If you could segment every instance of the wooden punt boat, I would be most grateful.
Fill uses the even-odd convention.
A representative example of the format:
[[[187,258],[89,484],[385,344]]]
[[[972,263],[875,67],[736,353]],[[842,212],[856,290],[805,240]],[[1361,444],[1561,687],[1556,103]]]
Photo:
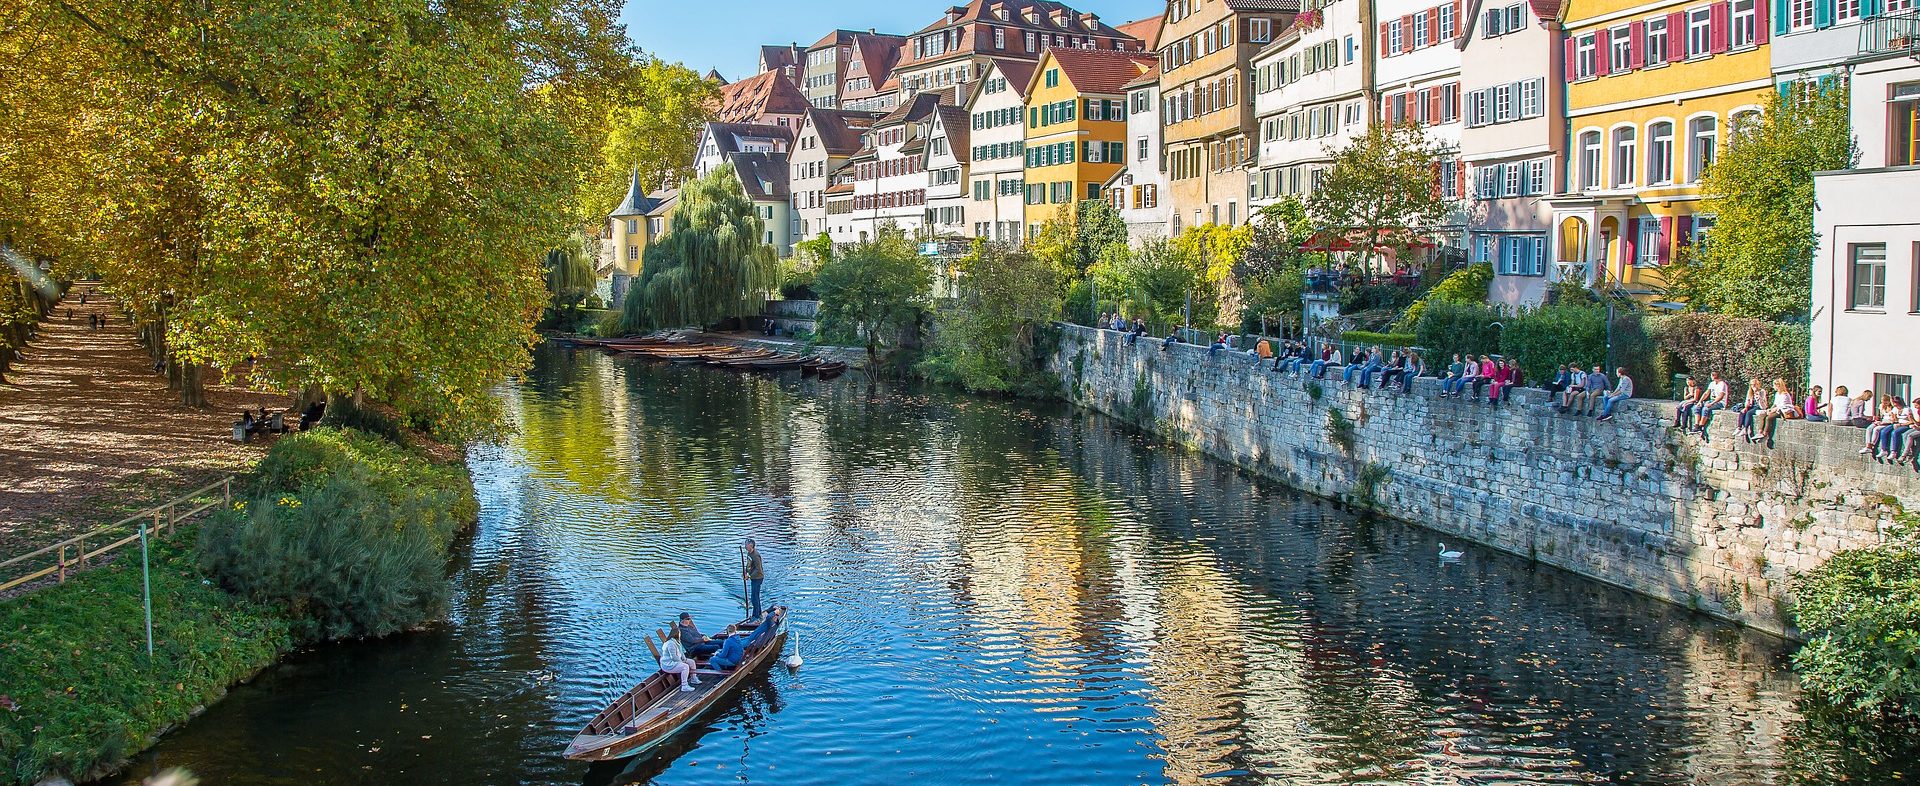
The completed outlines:
[[[787,607],[773,607],[758,621],[750,619],[738,622],[739,635],[751,635],[742,664],[730,672],[713,671],[702,660],[696,673],[703,683],[690,692],[679,691],[679,676],[656,671],[596,715],[570,743],[563,756],[570,760],[601,761],[627,758],[644,753],[699,719],[737,689],[750,676],[765,670],[778,659],[786,637]],[[648,637],[647,646],[658,655],[657,644]],[[656,630],[663,644],[667,634]]]
[[[784,370],[800,368],[805,361],[803,357],[787,355],[774,357],[753,359],[722,361],[718,364],[730,368],[748,370]]]

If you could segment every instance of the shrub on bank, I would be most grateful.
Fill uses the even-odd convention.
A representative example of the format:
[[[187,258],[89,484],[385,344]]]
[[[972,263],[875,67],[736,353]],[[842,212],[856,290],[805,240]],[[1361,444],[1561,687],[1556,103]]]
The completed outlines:
[[[303,643],[337,638],[386,635],[418,625],[444,612],[447,588],[444,572],[448,547],[458,531],[474,520],[478,508],[463,470],[435,464],[422,454],[352,430],[321,429],[281,439],[262,461],[250,497],[212,519],[201,531],[201,564],[225,589],[286,614],[296,639]]]
[[[1909,529],[1920,522],[1905,516],[1907,532],[1880,546],[1840,552],[1827,562],[1795,579],[1794,620],[1809,640],[1793,657],[1803,684],[1814,693],[1861,712],[1920,721],[1920,538]]]
[[[227,687],[269,665],[293,644],[286,621],[271,608],[228,594],[203,579],[191,547],[194,533],[190,529],[151,543],[151,564],[155,655],[150,661],[146,653],[141,564],[137,547],[120,553],[111,565],[82,572],[62,585],[47,587],[0,604],[0,723],[0,783],[32,784],[51,774],[78,780],[103,773],[142,749],[158,734],[223,695]]]

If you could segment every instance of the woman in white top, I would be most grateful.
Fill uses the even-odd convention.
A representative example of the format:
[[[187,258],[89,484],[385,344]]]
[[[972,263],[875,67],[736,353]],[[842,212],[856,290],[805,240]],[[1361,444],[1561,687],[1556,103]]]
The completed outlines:
[[[661,648],[659,663],[660,670],[665,673],[679,675],[681,684],[680,691],[691,692],[700,682],[694,674],[695,664],[692,658],[687,657],[677,637],[670,637]]]
[[[1773,392],[1770,406],[1760,413],[1755,434],[1748,438],[1750,442],[1759,442],[1771,439],[1773,428],[1779,419],[1795,417],[1799,411],[1795,404],[1793,396],[1784,378],[1777,378],[1773,383]]]

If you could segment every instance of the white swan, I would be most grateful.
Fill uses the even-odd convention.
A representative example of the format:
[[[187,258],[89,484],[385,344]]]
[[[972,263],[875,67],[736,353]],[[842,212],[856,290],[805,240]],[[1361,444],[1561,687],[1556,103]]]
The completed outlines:
[[[798,634],[795,630],[793,637],[794,652],[786,658],[785,665],[790,669],[798,670],[804,662],[799,651]]]
[[[1465,553],[1457,550],[1448,551],[1446,544],[1442,542],[1439,545],[1439,559],[1448,561],[1459,560]]]

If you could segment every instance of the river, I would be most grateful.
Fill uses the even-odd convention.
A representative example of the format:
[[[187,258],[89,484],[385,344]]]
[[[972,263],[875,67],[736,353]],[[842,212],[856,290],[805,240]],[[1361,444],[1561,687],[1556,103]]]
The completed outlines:
[[[1435,533],[1346,511],[1068,408],[869,384],[856,374],[828,382],[653,364],[547,347],[526,379],[501,391],[516,432],[502,444],[470,452],[482,519],[457,566],[450,618],[421,633],[308,649],[268,671],[138,758],[120,784],[170,765],[189,766],[209,784],[767,783],[772,784],[1618,783],[1732,786],[1802,780],[1835,746],[1804,738],[1786,643],[1471,544],[1457,563],[1440,562]],[[649,760],[591,767],[558,757],[574,730],[653,667],[640,637],[685,609],[709,630],[741,615],[736,544],[751,535],[766,553],[768,599],[790,605],[804,669],[771,673]]]

